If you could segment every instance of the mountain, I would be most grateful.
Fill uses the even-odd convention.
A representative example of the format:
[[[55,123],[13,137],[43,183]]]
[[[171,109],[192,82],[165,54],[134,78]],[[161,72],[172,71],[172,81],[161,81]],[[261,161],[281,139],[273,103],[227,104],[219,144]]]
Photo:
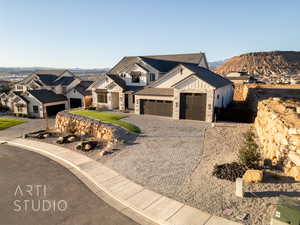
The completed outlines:
[[[212,70],[223,64],[225,61],[226,60],[222,60],[218,61],[208,62],[209,68],[211,70]]]
[[[256,52],[244,54],[230,58],[223,64],[214,69],[214,72],[219,73],[217,74],[225,75],[231,72],[246,72],[251,75],[268,77],[273,76],[282,76],[300,74],[300,52],[296,51],[272,51],[270,52]]]

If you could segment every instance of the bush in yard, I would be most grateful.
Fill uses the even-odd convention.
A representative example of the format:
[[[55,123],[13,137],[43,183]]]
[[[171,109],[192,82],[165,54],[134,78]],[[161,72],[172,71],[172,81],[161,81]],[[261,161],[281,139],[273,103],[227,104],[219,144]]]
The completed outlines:
[[[247,169],[255,169],[259,168],[259,164],[261,157],[259,150],[259,148],[255,141],[255,135],[251,129],[250,130],[243,134],[244,138],[244,142],[242,147],[240,148],[238,156],[241,163],[247,167]]]
[[[236,178],[241,178],[246,171],[246,167],[243,165],[236,162],[231,162],[233,163],[228,163],[219,165],[215,165],[213,171],[212,175],[220,179],[224,179],[235,182]]]

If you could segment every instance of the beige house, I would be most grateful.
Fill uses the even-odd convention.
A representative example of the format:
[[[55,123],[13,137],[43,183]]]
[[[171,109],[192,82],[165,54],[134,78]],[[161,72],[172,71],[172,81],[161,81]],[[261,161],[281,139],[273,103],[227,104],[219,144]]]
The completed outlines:
[[[138,114],[147,114],[171,117],[175,119],[187,119],[207,121],[213,121],[214,107],[225,107],[232,101],[233,89],[232,83],[227,79],[208,70],[206,58],[204,53],[188,54],[135,57],[124,57],[110,72],[94,83],[91,87],[93,95],[93,103],[95,107],[122,110],[131,110]]]
[[[44,118],[47,116],[53,116],[60,111],[71,108],[86,107],[91,105],[92,98],[91,91],[87,91],[87,88],[93,83],[90,81],[83,81],[67,70],[40,70],[33,73],[21,81],[15,84],[14,89],[8,95],[4,94],[0,94],[0,104],[6,106],[15,114],[20,115],[24,115],[32,117]]]

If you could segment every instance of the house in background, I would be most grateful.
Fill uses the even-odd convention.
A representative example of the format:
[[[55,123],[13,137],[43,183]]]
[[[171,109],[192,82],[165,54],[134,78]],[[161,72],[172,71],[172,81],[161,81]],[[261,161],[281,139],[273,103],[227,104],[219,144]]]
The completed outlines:
[[[193,54],[185,54],[167,55],[147,56],[125,57],[110,71],[103,77],[97,81],[90,87],[93,95],[93,103],[95,107],[122,110],[132,110],[137,114],[147,114],[165,116],[171,117],[177,119],[187,119],[207,121],[212,121],[213,117],[214,107],[225,107],[232,101],[233,91],[233,85],[229,80],[209,70],[206,58],[204,53],[197,53]]]
[[[235,84],[254,83],[256,82],[256,79],[252,76],[245,72],[232,72],[227,74],[226,74],[225,78],[226,78]]]
[[[1,104],[7,106],[14,114],[21,115],[25,115],[33,117],[44,118],[47,116],[51,116],[56,115],[57,112],[71,108],[83,107],[92,103],[85,103],[87,98],[91,99],[91,93],[86,90],[92,82],[84,81],[74,76],[74,74],[67,70],[40,70],[33,73],[21,81],[15,84],[14,89],[7,95],[0,95],[1,100]],[[19,103],[18,107],[12,103],[19,99],[23,99],[22,106],[22,111]],[[91,102],[88,99],[87,102]]]

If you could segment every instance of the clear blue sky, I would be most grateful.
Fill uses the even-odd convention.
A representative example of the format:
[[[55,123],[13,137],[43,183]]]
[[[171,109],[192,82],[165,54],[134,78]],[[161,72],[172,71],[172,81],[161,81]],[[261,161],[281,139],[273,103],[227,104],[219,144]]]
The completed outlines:
[[[249,1],[237,0],[188,0],[184,1],[166,0],[76,0],[0,0],[0,66],[40,66],[93,68],[110,67],[116,63],[121,57],[128,55],[140,55],[205,52],[209,61],[218,60],[253,51],[278,50],[300,50],[300,0],[253,0]]]

